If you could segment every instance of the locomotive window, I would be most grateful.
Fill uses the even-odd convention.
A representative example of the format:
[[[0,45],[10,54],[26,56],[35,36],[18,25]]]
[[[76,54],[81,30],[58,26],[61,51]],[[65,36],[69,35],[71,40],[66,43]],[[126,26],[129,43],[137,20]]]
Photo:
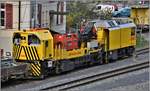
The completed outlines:
[[[111,27],[115,27],[116,25],[112,22],[114,21],[109,21],[108,23]]]
[[[20,44],[22,38],[20,34],[19,33],[15,33],[13,39],[13,43],[18,45],[19,44]]]
[[[28,35],[28,45],[36,45],[40,44],[40,40],[36,35],[32,34],[33,35]]]

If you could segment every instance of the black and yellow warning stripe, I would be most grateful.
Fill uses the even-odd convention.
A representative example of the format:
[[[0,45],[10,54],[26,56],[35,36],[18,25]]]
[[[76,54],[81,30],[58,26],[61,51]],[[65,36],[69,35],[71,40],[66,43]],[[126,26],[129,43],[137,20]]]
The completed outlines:
[[[13,55],[15,59],[19,59],[20,55],[22,50],[24,50],[26,58],[26,61],[29,61],[31,65],[30,64],[31,70],[31,74],[32,72],[33,76],[40,76],[41,72],[41,65],[39,61],[40,61],[39,54],[38,56],[37,48],[34,46],[27,46],[29,47],[26,46],[14,45],[13,50],[13,52],[14,50]]]
[[[13,56],[15,59],[19,59],[22,48],[22,46],[18,45],[14,45],[13,48]]]
[[[41,66],[39,62],[34,63],[36,62],[32,63],[30,63],[31,67],[30,65],[31,68],[31,72],[33,76],[40,76],[41,72]]]
[[[40,76],[41,72],[41,66],[39,62],[40,59],[38,54],[37,51],[36,47],[30,46],[29,47],[25,46],[26,47],[23,47],[25,54],[25,55],[27,59],[28,60],[32,63],[30,63],[31,71],[32,75],[35,76]]]
[[[34,61],[40,60],[39,56],[38,55],[36,47],[30,47],[17,45],[13,47],[13,56],[15,59],[19,59],[20,55],[22,50],[24,50],[25,54],[27,60]]]
[[[14,45],[13,48],[13,56],[15,59],[16,53],[16,45]]]

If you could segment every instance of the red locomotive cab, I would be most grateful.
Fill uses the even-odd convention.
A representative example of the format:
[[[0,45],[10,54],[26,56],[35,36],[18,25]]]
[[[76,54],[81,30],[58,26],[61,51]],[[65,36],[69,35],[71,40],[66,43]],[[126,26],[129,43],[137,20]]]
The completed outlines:
[[[63,43],[64,39],[64,35],[59,34],[55,34],[54,37],[54,43],[55,47],[59,48],[57,47],[64,48],[64,44]]]
[[[69,34],[62,34],[64,35],[60,34],[55,34],[54,37],[54,42],[55,48],[57,45],[57,49],[58,47],[61,48],[68,50],[71,50],[79,48],[78,47],[78,39],[77,34],[71,33],[67,33]]]
[[[68,50],[77,49],[78,47],[78,41],[77,34],[72,34],[68,33],[70,34],[66,34],[66,49]]]

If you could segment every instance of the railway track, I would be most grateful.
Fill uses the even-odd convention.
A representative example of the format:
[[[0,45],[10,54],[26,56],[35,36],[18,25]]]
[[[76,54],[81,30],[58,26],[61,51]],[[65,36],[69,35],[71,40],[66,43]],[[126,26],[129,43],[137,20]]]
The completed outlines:
[[[75,80],[61,84],[60,84],[53,86],[42,89],[40,90],[50,90],[54,91],[52,90],[56,91],[54,90],[59,91],[64,91],[77,87],[85,85],[98,81],[113,77],[119,75],[124,74],[126,73],[135,71],[141,69],[149,67],[149,62],[147,62],[149,61],[137,64],[130,66],[124,67],[117,69],[109,71],[103,73],[97,74],[83,78]]]
[[[147,48],[141,48],[143,49],[136,50],[136,54],[138,55],[146,53],[150,52],[149,51],[149,47],[145,47]]]
[[[84,85],[89,84],[92,82],[99,81],[97,80],[102,80],[110,77],[117,76],[117,75],[125,73],[129,72],[131,71],[127,71],[122,73],[121,72],[118,74],[115,72],[115,74],[112,74],[112,76],[109,74],[106,73],[111,73],[111,71],[108,72],[102,73],[100,74],[95,74],[89,77],[83,78],[68,82],[66,82],[62,84],[60,84],[60,83],[56,85],[56,84],[52,86],[51,84],[51,86],[47,86],[43,88],[39,88],[39,89],[44,90],[49,90],[54,89],[51,91],[56,90],[58,91],[59,90],[65,90],[80,86]],[[136,55],[141,55],[141,54],[149,52],[149,48],[144,48],[142,49],[136,50]],[[137,64],[142,67],[136,67],[132,68],[131,72],[132,71],[137,70],[139,69],[148,67],[148,64],[147,66],[148,63],[143,63],[144,65]],[[116,70],[111,70],[114,71]],[[130,66],[129,68],[131,68]],[[15,84],[14,82],[13,84]],[[22,82],[21,84],[23,84]],[[119,72],[119,69],[118,70]],[[99,75],[99,78],[98,76]]]
[[[131,65],[128,66],[115,69],[101,73],[96,73],[90,76],[85,77],[78,79],[68,82],[63,83],[48,87],[41,89],[42,90],[50,90],[54,91],[52,90],[56,91],[54,90],[58,91],[61,90],[59,91],[64,91],[77,87],[82,86],[98,81],[113,77],[119,75],[124,74],[130,72],[131,72],[145,68],[148,68],[149,66],[149,61],[145,61],[147,62],[143,62]],[[149,52],[149,48],[142,48],[144,49],[136,50],[136,55],[138,55]]]

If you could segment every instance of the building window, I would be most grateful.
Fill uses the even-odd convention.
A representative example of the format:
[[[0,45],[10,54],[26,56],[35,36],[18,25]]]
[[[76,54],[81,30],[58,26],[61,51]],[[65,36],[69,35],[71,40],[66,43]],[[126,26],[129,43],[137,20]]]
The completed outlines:
[[[2,3],[0,3],[0,28],[12,29],[10,28],[12,28],[13,20],[13,7],[12,9],[13,5],[12,4]]]
[[[5,7],[4,3],[1,3],[1,8],[4,9]]]
[[[4,3],[0,3],[0,28],[4,28],[5,24],[5,4]]]

